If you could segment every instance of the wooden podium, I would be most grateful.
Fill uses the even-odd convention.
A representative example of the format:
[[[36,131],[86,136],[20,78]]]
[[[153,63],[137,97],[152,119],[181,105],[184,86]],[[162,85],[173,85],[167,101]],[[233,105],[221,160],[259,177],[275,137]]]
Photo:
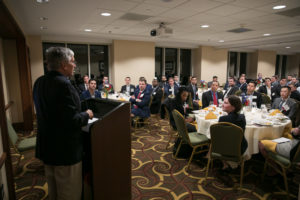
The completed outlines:
[[[130,128],[131,124],[130,113],[130,103],[126,102],[103,99],[90,99],[83,102],[82,105],[83,110],[90,109],[94,112],[94,117],[98,118],[100,119],[89,126],[90,150],[91,155],[87,157],[91,158],[92,193],[93,199],[98,200],[114,200],[118,199],[131,200],[131,139]]]

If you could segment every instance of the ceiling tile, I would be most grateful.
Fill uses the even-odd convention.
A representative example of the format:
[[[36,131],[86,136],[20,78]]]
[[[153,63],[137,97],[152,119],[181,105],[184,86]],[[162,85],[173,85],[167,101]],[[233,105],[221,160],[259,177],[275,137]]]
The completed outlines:
[[[143,3],[130,10],[131,13],[136,13],[140,14],[153,16],[158,15],[164,12],[170,8],[167,8],[159,6],[152,5],[150,4]]]
[[[221,16],[227,16],[237,13],[248,10],[245,8],[234,6],[228,5],[225,5],[218,7],[210,10],[206,12],[209,13],[210,13]]]

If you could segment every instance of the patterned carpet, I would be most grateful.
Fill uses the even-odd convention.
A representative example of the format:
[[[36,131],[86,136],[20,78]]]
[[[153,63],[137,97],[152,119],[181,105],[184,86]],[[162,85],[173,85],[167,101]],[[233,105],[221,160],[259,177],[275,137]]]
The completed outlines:
[[[287,199],[284,190],[283,180],[280,176],[270,177],[266,177],[263,183],[261,182],[260,175],[263,169],[263,160],[260,156],[256,156],[245,163],[245,171],[244,182],[242,191],[237,190],[239,179],[239,171],[231,173],[230,177],[236,182],[235,187],[227,187],[222,181],[215,177],[215,173],[218,163],[214,164],[214,169],[210,171],[208,180],[204,181],[206,160],[201,158],[192,162],[191,166],[191,170],[187,171],[186,167],[187,163],[187,159],[174,159],[172,153],[173,145],[166,150],[166,144],[169,138],[168,134],[169,128],[167,121],[150,118],[151,125],[133,130],[132,131],[132,199],[137,200],[170,200],[174,199],[178,200],[197,199],[203,200],[210,199],[224,200],[231,199],[272,200]],[[34,200],[47,199],[47,184],[45,180],[43,167],[41,162],[34,158],[34,151],[29,151],[25,153],[19,165],[17,167],[17,156],[13,156],[15,175],[15,184],[17,199]],[[288,175],[289,183],[289,189],[292,196],[290,199],[297,199],[299,175],[291,173]]]

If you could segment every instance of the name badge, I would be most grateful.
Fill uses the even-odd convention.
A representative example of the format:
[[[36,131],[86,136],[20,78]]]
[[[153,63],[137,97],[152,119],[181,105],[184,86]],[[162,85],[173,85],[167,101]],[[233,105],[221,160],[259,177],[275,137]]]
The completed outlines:
[[[221,103],[222,103],[222,99],[218,99],[218,102]]]
[[[284,110],[288,111],[290,109],[288,105],[286,104],[283,106]]]
[[[130,91],[133,92],[134,92],[134,89],[132,87]]]
[[[252,99],[257,99],[257,96],[252,96]]]
[[[156,92],[153,92],[153,95],[156,95]]]
[[[142,98],[144,95],[145,94],[141,94],[140,97]]]
[[[275,93],[272,93],[272,96],[275,96]]]
[[[172,91],[172,89],[169,89],[169,91]]]

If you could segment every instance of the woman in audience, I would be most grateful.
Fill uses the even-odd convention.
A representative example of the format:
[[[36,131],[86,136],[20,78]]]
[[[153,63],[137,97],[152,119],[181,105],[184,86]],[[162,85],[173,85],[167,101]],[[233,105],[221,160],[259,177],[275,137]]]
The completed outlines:
[[[243,114],[239,114],[240,109],[241,111],[242,105],[240,98],[236,96],[232,95],[231,95],[227,97],[229,98],[225,98],[224,101],[222,108],[223,110],[224,111],[228,113],[229,114],[225,116],[221,116],[219,119],[219,122],[229,122],[234,124],[242,128],[244,133],[245,129],[246,123],[245,117]],[[246,150],[248,146],[247,140],[246,140],[244,136],[243,137],[241,147],[241,154],[243,154]],[[224,168],[228,167],[225,164]]]

